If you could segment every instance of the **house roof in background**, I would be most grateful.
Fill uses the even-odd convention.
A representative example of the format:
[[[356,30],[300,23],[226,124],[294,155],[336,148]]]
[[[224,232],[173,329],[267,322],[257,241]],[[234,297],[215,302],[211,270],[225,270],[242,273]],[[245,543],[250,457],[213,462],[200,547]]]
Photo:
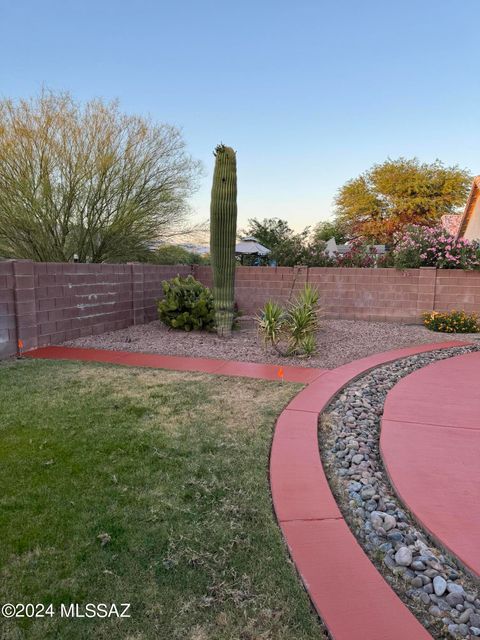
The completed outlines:
[[[325,248],[327,253],[332,256],[336,254],[342,255],[348,253],[351,249],[351,245],[347,244],[337,244],[334,237],[331,237],[327,242]],[[386,246],[383,244],[379,244],[377,245],[367,245],[370,249],[374,249],[377,255],[382,255],[386,253]]]
[[[480,176],[476,176],[473,181],[470,193],[465,208],[463,215],[462,214],[461,219],[456,237],[458,238],[464,235],[469,223],[475,208],[475,205],[480,193]]]

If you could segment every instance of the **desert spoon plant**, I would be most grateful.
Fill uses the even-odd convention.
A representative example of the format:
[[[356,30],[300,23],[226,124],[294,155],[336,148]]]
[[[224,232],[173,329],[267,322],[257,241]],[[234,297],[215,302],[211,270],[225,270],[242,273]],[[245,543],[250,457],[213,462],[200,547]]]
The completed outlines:
[[[296,299],[288,305],[287,309],[283,309],[279,304],[273,301],[267,301],[256,319],[259,332],[263,337],[265,345],[271,345],[281,356],[298,355],[312,356],[317,350],[316,335],[319,325],[320,310],[318,306],[319,294],[316,288],[307,283]]]
[[[234,150],[222,144],[216,147],[214,154],[216,158],[211,196],[210,229],[210,247],[213,275],[213,291],[216,327],[218,335],[222,337],[227,337],[231,335],[234,316],[235,249],[237,214],[237,192],[236,155]]]

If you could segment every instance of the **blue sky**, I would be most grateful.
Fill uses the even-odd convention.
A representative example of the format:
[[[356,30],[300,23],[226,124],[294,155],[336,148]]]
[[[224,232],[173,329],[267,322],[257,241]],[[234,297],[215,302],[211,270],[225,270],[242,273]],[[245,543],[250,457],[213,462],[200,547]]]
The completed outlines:
[[[344,182],[388,157],[415,156],[426,162],[437,158],[480,174],[479,124],[479,36],[480,3],[476,0],[405,0],[401,2],[322,0],[220,2],[215,0],[140,1],[0,0],[0,94],[11,97],[26,97],[37,93],[43,85],[55,90],[68,90],[82,101],[92,97],[119,98],[124,111],[146,114],[181,127],[192,155],[203,160],[207,171],[200,191],[192,200],[198,220],[208,218],[213,147],[221,141],[237,149],[239,181],[239,227],[250,217],[283,217],[297,230],[331,216],[334,194]]]

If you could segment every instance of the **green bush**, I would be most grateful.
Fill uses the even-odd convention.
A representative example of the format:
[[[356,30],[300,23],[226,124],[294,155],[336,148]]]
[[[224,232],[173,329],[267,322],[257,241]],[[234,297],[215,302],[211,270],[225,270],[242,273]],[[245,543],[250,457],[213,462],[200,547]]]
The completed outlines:
[[[475,313],[469,314],[462,311],[453,310],[453,311],[444,313],[436,312],[424,312],[423,317],[424,326],[433,331],[449,333],[476,333],[480,332],[480,326],[478,321],[478,317]]]
[[[319,295],[316,289],[306,284],[300,295],[290,304],[285,317],[285,326],[288,337],[288,352],[292,354],[302,354],[311,355],[316,349],[316,333],[318,329],[318,301]],[[314,343],[312,348],[312,339]]]
[[[168,281],[163,281],[162,286],[165,297],[157,302],[160,320],[170,327],[187,331],[198,329],[212,330],[214,326],[214,314],[213,297],[209,289],[199,282],[191,275],[184,277],[178,276]]]
[[[256,319],[259,331],[263,337],[266,345],[269,344],[274,347],[276,351],[282,355],[303,355],[310,356],[316,352],[316,333],[318,329],[318,318],[319,314],[318,303],[318,291],[309,285],[305,285],[304,289],[298,297],[285,310],[275,302],[269,301],[265,304],[260,314]]]

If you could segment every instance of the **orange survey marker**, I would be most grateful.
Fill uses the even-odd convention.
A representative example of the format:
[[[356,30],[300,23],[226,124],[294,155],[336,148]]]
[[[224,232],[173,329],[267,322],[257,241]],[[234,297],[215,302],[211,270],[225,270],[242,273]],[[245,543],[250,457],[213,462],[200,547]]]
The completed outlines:
[[[284,372],[283,367],[279,367],[278,372],[277,370],[277,375],[282,381],[283,383],[284,377]]]

